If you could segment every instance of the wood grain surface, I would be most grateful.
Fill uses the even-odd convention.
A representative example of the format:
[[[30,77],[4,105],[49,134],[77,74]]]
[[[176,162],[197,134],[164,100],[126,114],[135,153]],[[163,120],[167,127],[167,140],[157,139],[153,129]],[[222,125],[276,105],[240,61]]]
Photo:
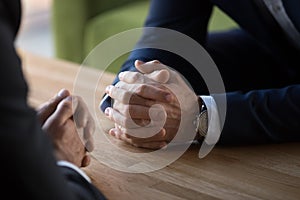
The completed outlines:
[[[66,88],[86,97],[90,110],[93,114],[98,125],[96,132],[96,147],[92,155],[93,159],[91,165],[83,169],[91,178],[93,182],[108,198],[113,200],[118,199],[130,200],[141,199],[153,200],[206,199],[243,199],[300,200],[300,143],[295,143],[233,147],[217,146],[203,159],[198,159],[199,144],[192,144],[189,148],[180,158],[161,169],[144,173],[129,173],[112,167],[106,163],[121,165],[118,159],[123,156],[123,161],[129,161],[122,167],[132,167],[131,158],[120,154],[119,152],[144,153],[149,151],[135,148],[113,139],[105,133],[113,124],[104,118],[98,108],[105,86],[110,84],[115,75],[101,72],[95,69],[85,68],[82,80],[78,81],[78,74],[82,66],[64,61],[40,57],[26,52],[20,51],[25,76],[30,87],[28,100],[31,105],[35,107],[50,98],[62,88]],[[123,151],[115,150],[118,148]]]

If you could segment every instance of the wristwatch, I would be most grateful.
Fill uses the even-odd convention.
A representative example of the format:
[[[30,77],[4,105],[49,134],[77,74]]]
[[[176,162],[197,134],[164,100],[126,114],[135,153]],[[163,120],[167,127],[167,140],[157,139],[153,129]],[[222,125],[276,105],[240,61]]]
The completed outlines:
[[[201,97],[198,97],[198,101],[200,110],[199,114],[196,117],[196,132],[198,135],[200,139],[201,139],[205,138],[208,130],[208,117],[207,108],[204,102]]]

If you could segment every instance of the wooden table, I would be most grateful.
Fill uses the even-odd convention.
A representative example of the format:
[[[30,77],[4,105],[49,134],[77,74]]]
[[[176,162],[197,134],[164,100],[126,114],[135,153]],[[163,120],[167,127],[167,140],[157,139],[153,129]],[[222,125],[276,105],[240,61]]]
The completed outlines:
[[[145,173],[128,173],[119,171],[111,168],[101,162],[97,158],[98,154],[105,152],[112,160],[117,156],[110,144],[101,141],[103,138],[97,141],[93,159],[91,165],[84,169],[91,178],[94,184],[106,195],[108,199],[122,199],[126,200],[139,199],[159,200],[168,199],[228,199],[232,200],[237,199],[282,199],[286,200],[291,199],[300,200],[300,143],[253,146],[237,147],[216,147],[211,151],[209,155],[202,159],[197,158],[199,147],[197,144],[193,145],[177,160],[166,167],[156,171]],[[38,105],[51,97],[62,88],[66,88],[72,91],[79,66],[73,63],[45,58],[22,52],[23,66],[30,88],[29,102],[34,106]],[[86,81],[81,84],[82,89],[87,91],[94,90],[93,83],[88,83],[96,80],[100,72],[94,69],[89,69],[86,75]],[[110,84],[115,75],[110,74],[105,74],[102,85],[97,87],[95,98],[100,100],[104,86]],[[97,133],[102,137],[106,137],[105,129],[97,129]],[[129,147],[134,151],[139,151],[141,150],[114,141],[116,145]],[[95,108],[99,102],[95,102],[95,105],[90,105],[91,109]],[[112,124],[104,121],[108,129]]]

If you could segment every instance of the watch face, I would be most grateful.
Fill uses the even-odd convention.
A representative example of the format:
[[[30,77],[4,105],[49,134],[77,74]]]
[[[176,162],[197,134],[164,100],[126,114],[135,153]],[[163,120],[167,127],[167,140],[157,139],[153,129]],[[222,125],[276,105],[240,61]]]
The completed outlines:
[[[205,110],[201,112],[199,116],[198,127],[198,132],[200,135],[205,137],[208,129],[208,117],[207,110]]]

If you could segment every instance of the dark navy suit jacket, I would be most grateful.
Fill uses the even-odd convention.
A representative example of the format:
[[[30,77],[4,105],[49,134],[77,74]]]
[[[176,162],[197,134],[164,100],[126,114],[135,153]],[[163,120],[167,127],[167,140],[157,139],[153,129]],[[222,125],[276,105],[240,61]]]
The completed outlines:
[[[205,1],[191,0],[187,1],[177,0],[152,0],[148,16],[145,23],[145,27],[162,27],[172,29],[188,35],[199,43],[205,48],[216,64],[222,76],[226,90],[227,102],[227,111],[223,129],[218,144],[250,144],[300,141],[300,53],[285,35],[282,29],[267,9],[263,7],[260,0],[232,0],[228,1],[218,0]],[[140,49],[133,51],[119,71],[136,70],[133,64],[136,59],[147,61],[156,59],[180,72],[190,83],[197,94],[202,95],[209,94],[202,79],[191,65],[178,56],[166,51],[154,49]],[[213,6],[217,6],[237,22],[240,27],[227,31],[207,33],[207,29]],[[300,0],[284,0],[283,5],[289,17],[299,32],[300,30]],[[109,97],[101,106],[102,111],[111,104]],[[212,94],[215,98],[217,105],[221,103],[219,99],[220,94]],[[113,84],[119,81],[117,77]]]
[[[78,199],[96,200],[105,199],[98,189],[91,184],[73,169],[66,167],[57,167],[53,154],[53,149],[46,135],[42,132],[41,127],[36,117],[36,112],[27,105],[27,95],[28,91],[26,83],[24,79],[20,60],[17,55],[14,46],[14,42],[20,23],[20,14],[21,6],[19,0],[2,0],[0,3],[0,89],[1,93],[0,104],[0,130],[1,172],[0,179],[1,183],[1,194],[3,198],[14,199],[49,200],[72,200]]]

